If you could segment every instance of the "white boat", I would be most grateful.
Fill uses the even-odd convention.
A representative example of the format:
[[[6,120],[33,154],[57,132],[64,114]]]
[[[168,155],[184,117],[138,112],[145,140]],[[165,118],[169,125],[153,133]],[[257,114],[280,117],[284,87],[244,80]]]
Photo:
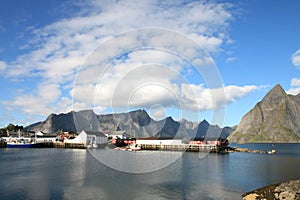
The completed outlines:
[[[273,149],[269,151],[268,150],[268,154],[275,154],[276,152],[277,151]]]
[[[87,148],[90,149],[94,149],[98,148],[98,145],[95,143],[91,143],[87,145]]]
[[[137,145],[130,145],[128,149],[128,151],[138,151],[142,150],[140,146],[136,144]]]
[[[124,148],[117,147],[113,149],[115,150],[130,151],[138,151],[142,150],[140,146],[136,145],[132,145],[128,146]]]

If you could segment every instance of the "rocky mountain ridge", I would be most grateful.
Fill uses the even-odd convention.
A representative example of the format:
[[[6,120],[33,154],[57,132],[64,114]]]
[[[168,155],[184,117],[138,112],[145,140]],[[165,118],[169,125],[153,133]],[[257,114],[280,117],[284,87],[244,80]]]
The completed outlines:
[[[162,120],[157,121],[151,118],[145,110],[138,110],[125,113],[120,113],[96,115],[92,110],[83,110],[85,111],[74,112],[74,111],[64,114],[50,114],[45,121],[36,123],[24,128],[28,131],[41,131],[47,133],[53,133],[59,131],[69,131],[80,132],[81,130],[96,131],[115,131],[118,129],[126,131],[126,133],[134,137],[144,137],[167,138],[216,138],[220,137],[225,138],[233,131],[230,127],[221,128],[215,125],[211,125],[205,120],[199,123],[191,122],[184,119],[176,121],[171,117],[168,117]]]
[[[231,134],[229,138],[230,142],[244,143],[247,142],[300,142],[300,94],[296,95],[290,95],[285,92],[281,85],[278,84],[270,90],[261,101],[256,104],[248,113],[244,115],[241,121],[235,131]]]

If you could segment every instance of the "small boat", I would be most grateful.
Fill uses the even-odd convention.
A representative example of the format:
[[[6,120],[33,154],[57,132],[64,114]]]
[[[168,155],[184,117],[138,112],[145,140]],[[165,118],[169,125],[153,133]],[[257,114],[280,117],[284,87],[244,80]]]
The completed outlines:
[[[119,150],[126,151],[128,149],[124,148],[117,147],[113,149],[115,150]]]
[[[277,151],[273,149],[269,151],[268,150],[268,154],[275,154],[276,152]]]
[[[276,150],[274,148],[274,144],[272,144],[272,150],[268,151],[268,154],[275,154],[276,152]]]
[[[138,145],[130,145],[128,149],[128,151],[140,151],[141,149],[142,148]]]
[[[94,149],[98,148],[98,145],[95,143],[91,143],[93,144],[88,144],[87,147],[89,149]]]
[[[123,148],[117,147],[113,149],[115,150],[130,151],[138,151],[142,150],[140,146],[136,145],[132,145],[128,146],[125,148]]]

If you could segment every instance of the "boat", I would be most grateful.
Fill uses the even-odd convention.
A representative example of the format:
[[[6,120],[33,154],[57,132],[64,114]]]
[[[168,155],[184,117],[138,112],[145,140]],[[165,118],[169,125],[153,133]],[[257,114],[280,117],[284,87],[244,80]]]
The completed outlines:
[[[275,154],[276,152],[277,151],[273,149],[269,151],[268,150],[268,154]]]
[[[128,149],[130,151],[140,151],[141,149],[142,148],[138,145],[130,145]]]
[[[41,143],[37,143],[36,140],[36,134],[35,136],[35,140],[30,139],[32,138],[21,137],[21,134],[19,129],[18,131],[18,137],[16,138],[10,137],[7,142],[6,145],[7,148],[30,148],[39,147]]]
[[[94,149],[98,148],[98,145],[95,143],[90,143],[92,144],[88,144],[87,147],[89,149]]]
[[[34,142],[29,142],[22,138],[20,139],[12,139],[7,142],[6,147],[9,148],[31,148],[38,147],[39,144]]]
[[[113,149],[115,150],[130,151],[138,151],[142,150],[140,146],[136,145],[132,145],[128,146],[125,148],[123,148],[117,147]]]

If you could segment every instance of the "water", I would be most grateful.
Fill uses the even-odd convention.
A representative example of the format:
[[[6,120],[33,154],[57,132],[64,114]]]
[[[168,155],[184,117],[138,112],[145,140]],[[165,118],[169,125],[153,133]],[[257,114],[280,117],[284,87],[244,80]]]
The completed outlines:
[[[162,169],[152,172],[135,174],[118,171],[106,166],[93,157],[87,150],[63,149],[0,149],[0,199],[128,199],[132,200],[137,199],[241,199],[241,194],[262,186],[287,180],[300,178],[300,144],[275,144],[277,154],[272,155],[247,153],[211,154],[203,157],[197,153],[185,153],[174,162]],[[268,150],[273,148],[270,144],[248,144],[240,146],[256,149]],[[131,152],[136,155],[144,152]],[[159,160],[159,152],[153,152],[158,155]]]

